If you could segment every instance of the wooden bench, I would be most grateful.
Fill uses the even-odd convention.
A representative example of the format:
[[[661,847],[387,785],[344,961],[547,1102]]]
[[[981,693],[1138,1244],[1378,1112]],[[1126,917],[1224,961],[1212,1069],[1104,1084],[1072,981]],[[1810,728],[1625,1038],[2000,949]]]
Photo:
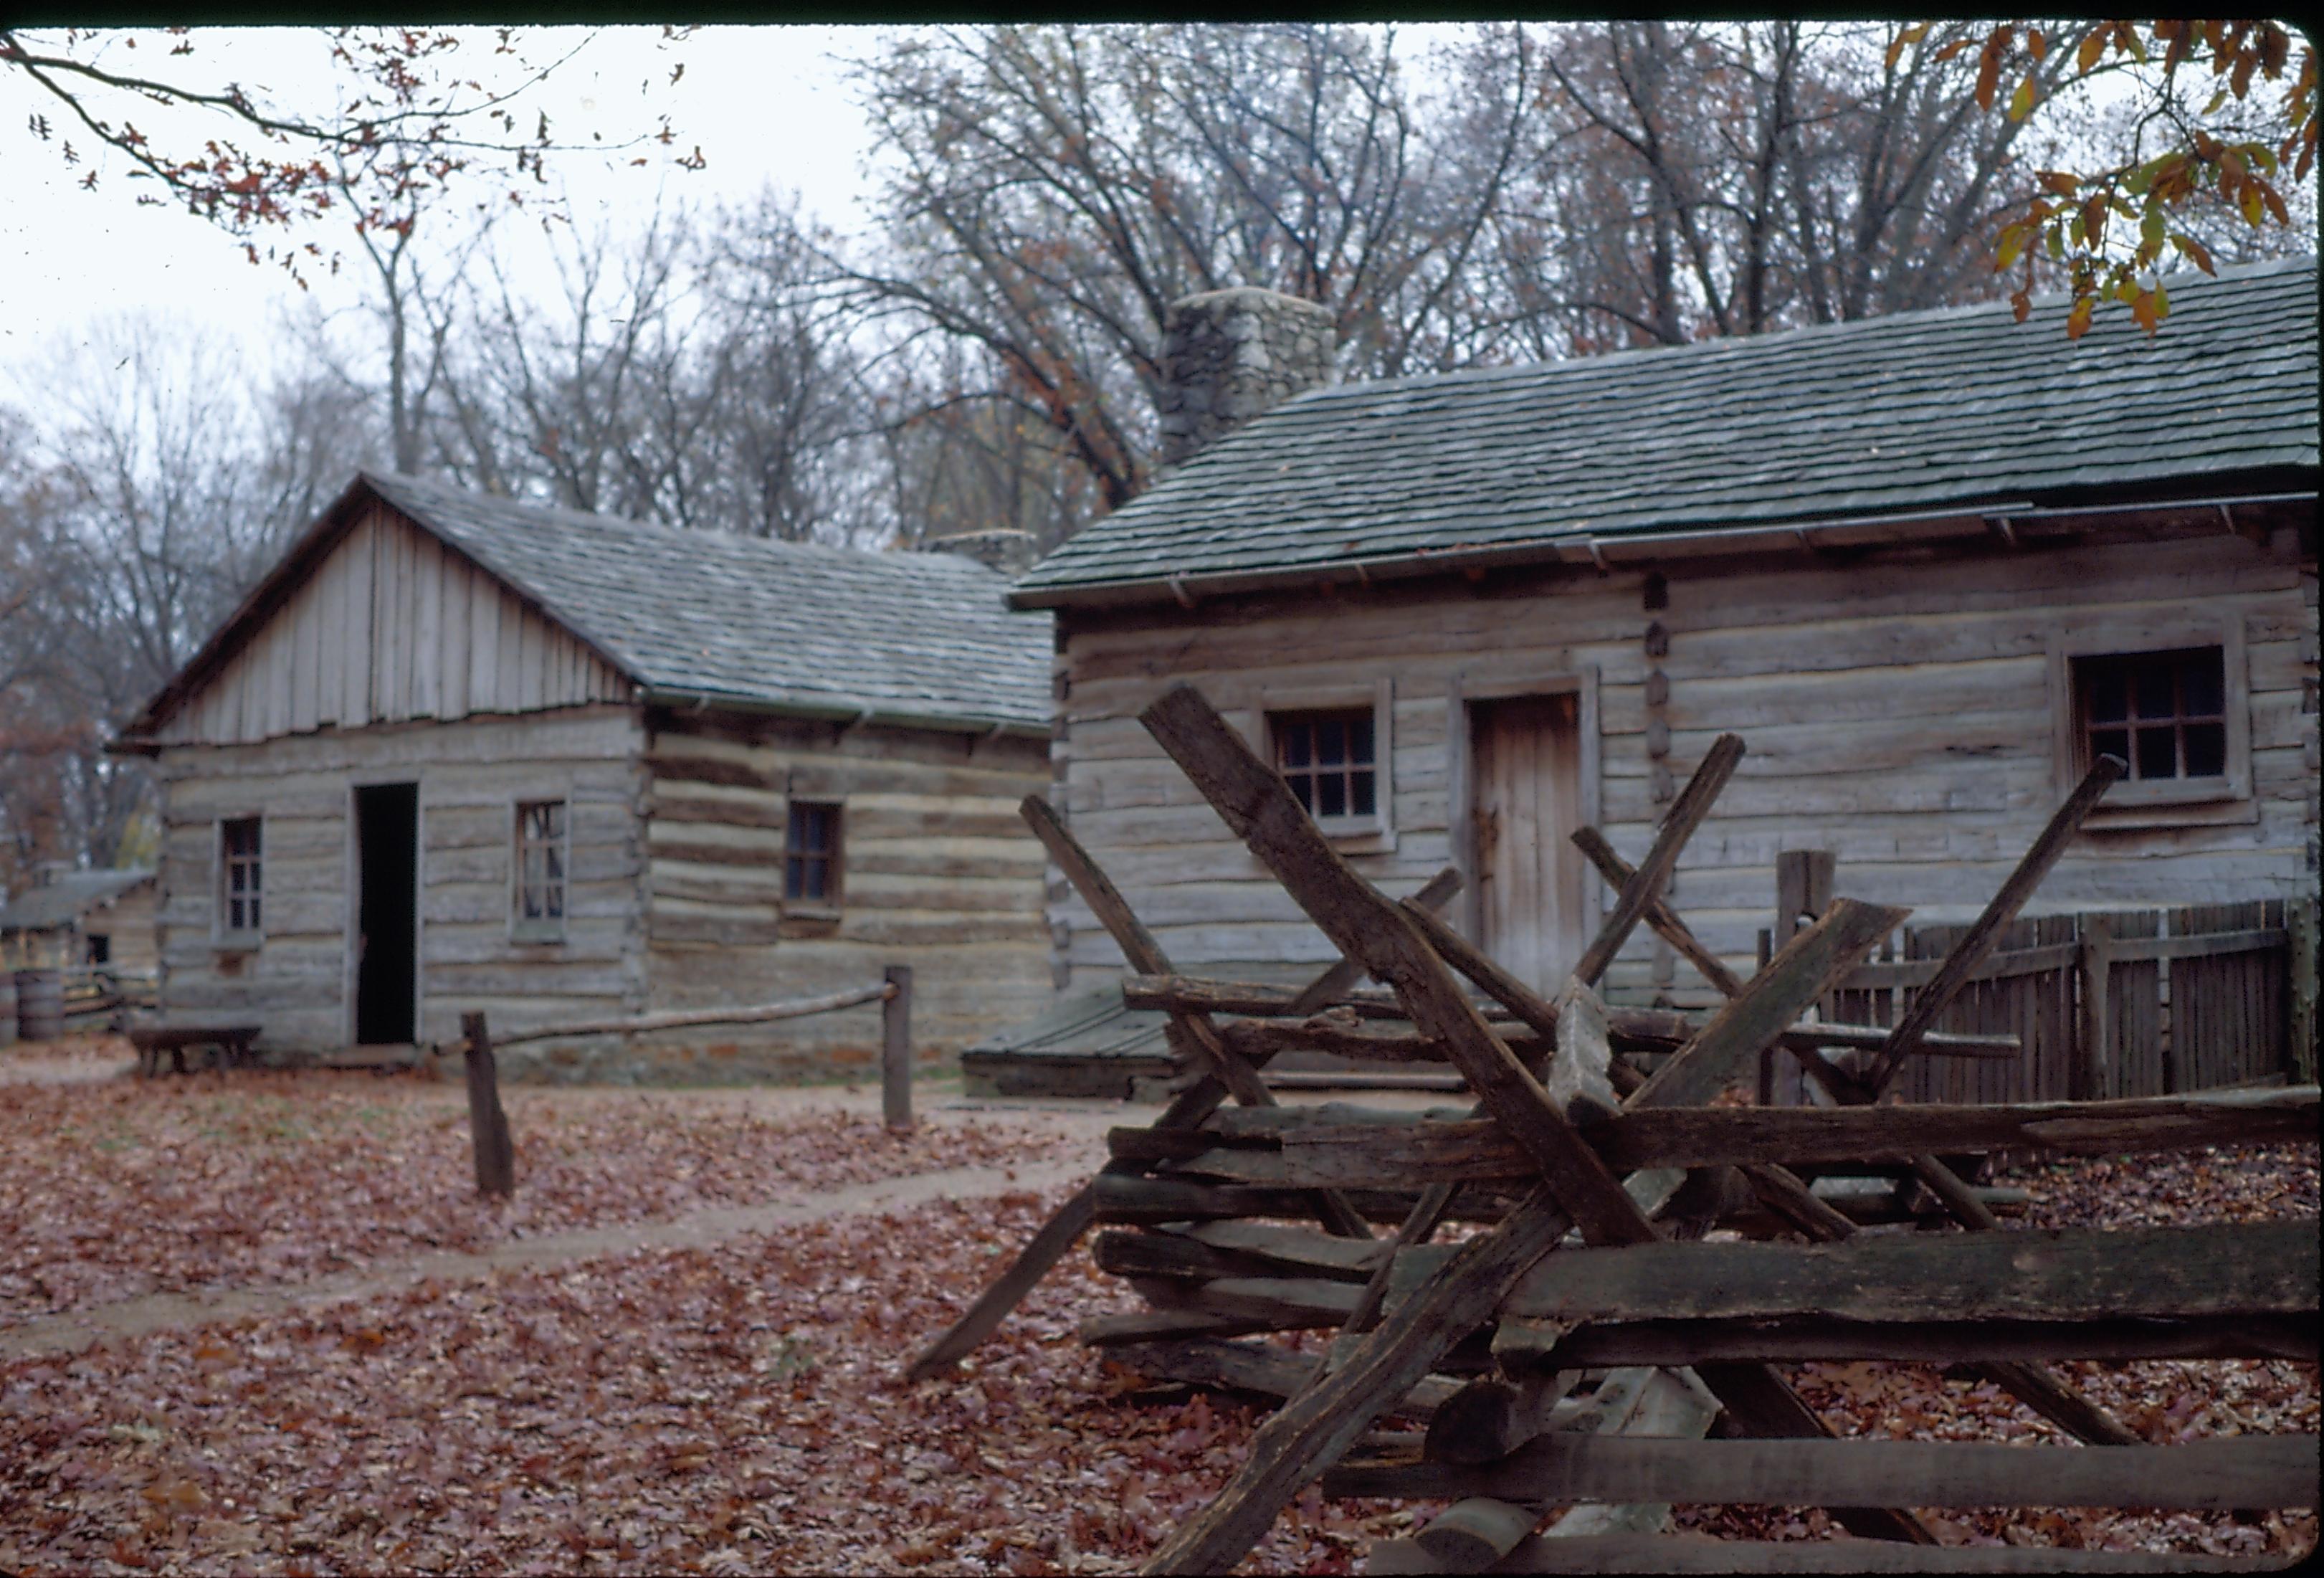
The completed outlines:
[[[209,1049],[208,1066],[214,1069],[247,1066],[254,1060],[252,1045],[261,1028],[254,1025],[209,1027],[139,1027],[126,1032],[138,1053],[140,1072],[148,1078],[158,1076],[162,1054],[171,1055],[173,1073],[189,1073],[186,1057],[188,1049],[205,1047]]]

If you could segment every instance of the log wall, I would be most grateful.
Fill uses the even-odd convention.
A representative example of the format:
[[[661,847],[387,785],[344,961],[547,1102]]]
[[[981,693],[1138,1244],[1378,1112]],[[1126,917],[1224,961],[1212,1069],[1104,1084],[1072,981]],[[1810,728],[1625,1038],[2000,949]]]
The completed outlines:
[[[498,581],[383,504],[375,504],[253,635],[153,735],[162,744],[242,744],[325,728],[517,713],[629,698],[629,682],[579,641],[534,611]]]
[[[349,904],[355,862],[349,824],[355,785],[416,781],[420,787],[420,1037],[427,1041],[456,1039],[462,1012],[484,1010],[496,1029],[638,1012],[646,1001],[640,722],[631,707],[601,706],[514,719],[488,718],[323,734],[252,745],[164,749],[157,764],[164,786],[159,932],[163,965],[162,1010],[169,1022],[260,1022],[262,1049],[321,1051],[349,1045],[353,974]],[[571,836],[566,937],[556,944],[520,943],[512,938],[510,872],[515,801],[567,798]],[[217,821],[262,816],[264,940],[248,952],[221,948],[214,937]]]
[[[779,719],[657,712],[650,716],[645,761],[651,785],[648,859],[650,1003],[655,1011],[815,995],[878,980],[888,964],[913,968],[912,1035],[918,1061],[943,1064],[982,1036],[1032,1017],[1051,1001],[1048,937],[1044,918],[1044,856],[1015,809],[1021,797],[1048,789],[1048,742]],[[814,1073],[870,1066],[881,1043],[877,1006],[781,1024],[779,1039],[730,1031],[663,1037],[705,1072]],[[784,841],[791,797],[841,806],[841,896],[836,905],[783,901]]]
[[[1065,694],[1055,753],[1068,821],[1183,969],[1285,976],[1330,962],[1334,953],[1145,734],[1135,715],[1172,681],[1188,679],[1255,734],[1259,689],[1393,680],[1393,834],[1385,848],[1351,848],[1356,869],[1399,893],[1455,860],[1455,697],[1521,677],[1595,677],[1600,825],[1628,860],[1642,856],[1664,805],[1654,797],[1649,715],[1669,729],[1666,763],[1682,784],[1719,731],[1741,733],[1750,752],[1681,863],[1672,898],[1729,964],[1748,974],[1775,894],[1774,857],[1785,847],[1835,850],[1843,894],[1916,906],[1915,922],[1968,920],[1991,894],[2060,798],[2053,742],[2053,643],[2095,632],[2136,651],[2162,626],[2212,616],[2240,631],[2248,691],[2252,797],[2220,825],[2102,832],[2077,841],[2028,912],[2297,897],[2310,887],[2317,826],[2317,578],[2291,530],[2261,543],[2237,536],[1969,552],[1897,551],[1841,566],[1800,556],[1666,565],[1668,607],[1648,612],[1643,572],[1528,572],[1207,602],[1194,607],[1065,614]],[[1664,957],[1641,927],[1609,976],[1617,996],[1711,1001],[1690,966]],[[1051,900],[1063,977],[1118,971],[1120,956],[1078,900],[1062,891]],[[1650,659],[1641,633],[1657,619],[1668,632],[1667,655]],[[1668,697],[1649,708],[1646,678],[1655,666],[1667,675]]]
[[[159,888],[157,883],[144,883],[132,889],[84,916],[78,929],[81,937],[74,939],[74,964],[85,955],[80,939],[102,935],[109,939],[107,967],[121,974],[145,975],[157,971],[156,923]]]

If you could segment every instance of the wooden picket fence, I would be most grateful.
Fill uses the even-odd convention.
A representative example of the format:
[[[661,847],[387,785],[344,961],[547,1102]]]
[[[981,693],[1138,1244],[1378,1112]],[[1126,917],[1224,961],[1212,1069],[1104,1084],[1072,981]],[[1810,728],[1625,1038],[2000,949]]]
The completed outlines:
[[[1935,1022],[1948,1031],[2017,1036],[2020,1055],[1920,1058],[1899,1076],[1894,1089],[1907,1103],[1974,1103],[2130,1098],[2313,1078],[2315,906],[2270,900],[2238,904],[2061,915],[2018,920]],[[1886,939],[1876,958],[1845,977],[1821,1005],[1826,1017],[1840,1022],[1892,1026],[1967,930],[1963,925],[1904,927]],[[1762,1103],[1803,1105],[1812,1099],[1798,1066],[1771,1055],[1762,1069]]]

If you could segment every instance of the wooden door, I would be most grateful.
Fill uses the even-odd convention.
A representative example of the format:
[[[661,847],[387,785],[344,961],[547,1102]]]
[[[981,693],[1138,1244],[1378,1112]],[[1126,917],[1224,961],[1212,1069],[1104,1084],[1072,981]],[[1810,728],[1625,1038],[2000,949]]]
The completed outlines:
[[[1475,868],[1481,945],[1497,962],[1545,995],[1559,989],[1589,941],[1588,872],[1570,836],[1583,821],[1577,697],[1570,694],[1475,704],[1471,710]]]

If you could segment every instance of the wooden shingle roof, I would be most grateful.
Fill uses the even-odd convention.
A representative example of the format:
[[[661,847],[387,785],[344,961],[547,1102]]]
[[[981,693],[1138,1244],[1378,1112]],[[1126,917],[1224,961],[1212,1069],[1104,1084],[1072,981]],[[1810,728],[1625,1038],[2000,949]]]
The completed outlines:
[[[738,702],[815,712],[863,711],[894,721],[1048,728],[1050,622],[1007,610],[1005,577],[960,554],[872,551],[676,529],[530,504],[391,474],[364,473],[364,482],[380,496],[512,586],[630,674],[651,697]]]
[[[1051,620],[1008,609],[1004,576],[960,554],[870,551],[680,530],[510,500],[393,474],[364,472],[311,526],[201,648],[120,734],[120,749],[149,749],[152,734],[258,633],[378,500],[477,566],[590,648],[649,701],[868,720],[900,726],[1045,734],[1049,728]]]
[[[1141,599],[1205,581],[1226,588],[1365,570],[1409,574],[1442,558],[1674,531],[1917,515],[2011,501],[2042,503],[2299,473],[2318,466],[2317,272],[2313,259],[2238,269],[2173,287],[2172,315],[2151,339],[2122,310],[2108,310],[2079,343],[2065,338],[2062,299],[2043,300],[2022,326],[2006,304],[1907,314],[1751,337],[1522,366],[1323,387],[1293,398],[1209,448],[1146,494],[1082,532],[1018,581],[1010,598],[1019,608]]]
[[[153,880],[156,873],[152,868],[103,868],[95,870],[61,872],[48,881],[17,893],[0,910],[0,932],[37,932],[69,926],[89,912]]]

